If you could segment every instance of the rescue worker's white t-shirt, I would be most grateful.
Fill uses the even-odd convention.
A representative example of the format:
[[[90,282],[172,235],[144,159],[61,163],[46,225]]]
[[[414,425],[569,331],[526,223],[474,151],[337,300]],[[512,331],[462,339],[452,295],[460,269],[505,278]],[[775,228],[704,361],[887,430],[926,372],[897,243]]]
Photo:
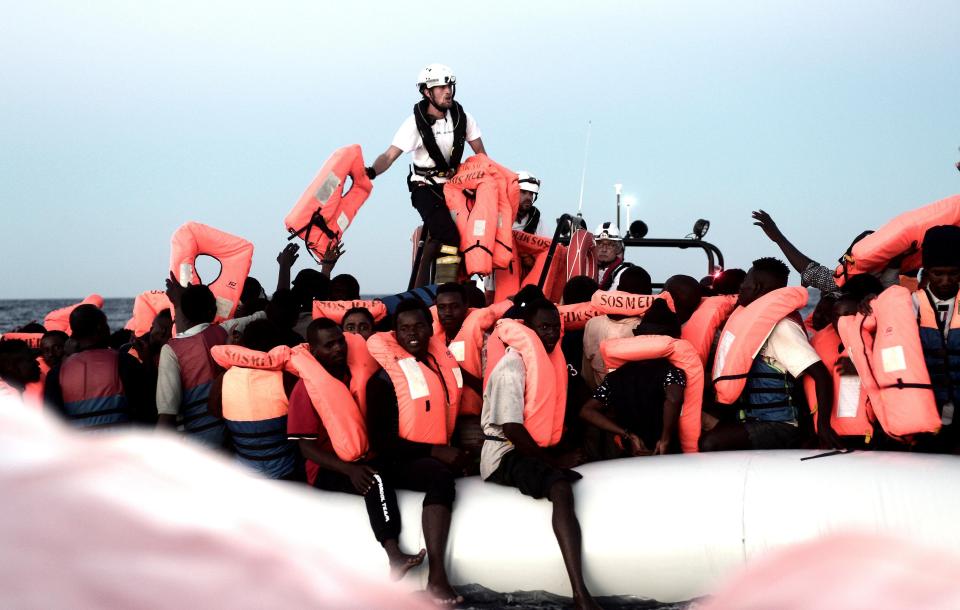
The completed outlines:
[[[412,151],[413,164],[421,168],[432,168],[436,165],[424,146],[416,125],[415,117],[412,113],[403,123],[397,131],[391,144],[405,153]],[[438,147],[445,159],[449,160],[452,153],[454,136],[454,123],[448,110],[444,119],[435,121],[432,128]],[[464,111],[466,122],[466,141],[471,142],[481,137],[481,132],[473,116],[468,112]],[[437,178],[437,182],[444,181]]]

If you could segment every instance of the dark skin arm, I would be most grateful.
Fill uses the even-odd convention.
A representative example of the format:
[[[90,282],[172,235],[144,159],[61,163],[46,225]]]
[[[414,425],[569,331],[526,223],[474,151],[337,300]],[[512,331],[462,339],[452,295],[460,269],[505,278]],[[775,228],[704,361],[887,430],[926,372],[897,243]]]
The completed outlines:
[[[833,407],[833,383],[830,373],[822,361],[818,361],[811,365],[801,373],[800,378],[809,374],[814,381],[818,407],[817,416],[818,437],[821,449],[837,449],[844,448],[841,440],[832,428],[830,421]]]
[[[650,451],[645,447],[641,439],[635,434],[628,431],[617,423],[603,412],[603,403],[591,397],[582,407],[580,413],[580,418],[599,429],[620,436],[629,442],[631,455],[635,456],[644,455],[649,455]]]
[[[461,368],[461,372],[463,379],[463,384],[473,390],[482,396],[483,390],[482,385],[482,381],[465,370],[466,369]]]
[[[298,257],[299,244],[291,243],[286,245],[282,251],[278,254],[277,259],[279,268],[277,286],[277,291],[290,289],[290,282],[291,270]]]
[[[665,399],[663,407],[663,428],[661,436],[653,451],[653,455],[664,455],[668,453],[671,440],[677,436],[678,432],[680,414],[683,403],[684,391],[683,387],[675,384],[665,386]]]
[[[522,455],[539,458],[557,468],[571,468],[581,463],[581,457],[579,451],[569,453],[556,456],[552,455],[537,445],[523,425],[518,423],[507,423],[502,426],[504,435]]]
[[[324,449],[317,440],[309,439],[299,439],[298,444],[302,455],[322,468],[337,472],[350,478],[351,483],[359,494],[366,494],[372,486],[374,482],[373,476],[378,472],[367,464],[346,462],[340,459],[334,454]]]
[[[157,421],[157,428],[161,428],[176,429],[176,416],[168,414],[159,414]]]
[[[798,272],[802,273],[813,260],[801,252],[786,238],[768,213],[762,210],[752,212],[755,225],[760,227],[769,239],[775,243],[781,250],[786,257],[793,268]]]
[[[181,297],[185,289],[179,282],[177,278],[171,270],[166,282],[166,295],[170,300],[174,308],[174,322],[177,328],[181,332],[188,329],[190,326],[189,321],[184,317],[180,303]]]

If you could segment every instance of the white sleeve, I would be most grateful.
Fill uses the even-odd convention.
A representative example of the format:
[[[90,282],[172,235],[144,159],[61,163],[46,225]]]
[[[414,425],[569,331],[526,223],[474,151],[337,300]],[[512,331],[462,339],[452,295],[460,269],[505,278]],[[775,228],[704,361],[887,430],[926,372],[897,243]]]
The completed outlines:
[[[266,318],[266,314],[265,311],[259,311],[244,317],[231,319],[223,321],[221,325],[228,334],[228,344],[230,341],[230,337],[234,332],[242,334],[248,325],[253,321]]]
[[[401,125],[394,136],[391,145],[397,147],[405,153],[411,152],[421,144],[420,134],[417,129],[414,116],[411,114]],[[469,131],[469,122],[468,124],[468,133]]]
[[[156,397],[157,412],[161,415],[178,415],[182,398],[182,392],[179,361],[173,350],[168,343],[162,347],[159,358]]]
[[[467,120],[466,135],[466,141],[471,142],[481,137],[482,135],[481,131],[475,119],[470,113],[465,111]]]
[[[777,323],[767,341],[764,353],[766,357],[771,358],[780,364],[795,378],[799,378],[802,373],[810,366],[821,359],[811,345],[803,328],[795,322],[788,319],[784,319]]]

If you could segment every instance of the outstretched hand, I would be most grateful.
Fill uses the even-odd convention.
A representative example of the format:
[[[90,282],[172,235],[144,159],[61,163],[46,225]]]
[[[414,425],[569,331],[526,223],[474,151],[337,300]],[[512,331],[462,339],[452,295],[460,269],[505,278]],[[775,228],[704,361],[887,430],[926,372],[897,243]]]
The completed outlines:
[[[343,248],[343,243],[339,241],[334,242],[330,242],[324,252],[322,259],[322,264],[334,266],[338,261],[347,251]]]
[[[753,224],[760,227],[769,239],[773,241],[777,241],[783,238],[783,235],[770,215],[763,210],[760,210],[752,212]]]
[[[178,306],[185,288],[180,283],[178,279],[171,270],[168,277],[166,280],[166,295],[173,305]]]
[[[295,243],[289,243],[281,250],[276,259],[281,268],[289,269],[293,267],[294,264],[299,257],[298,251],[299,249],[299,245]]]

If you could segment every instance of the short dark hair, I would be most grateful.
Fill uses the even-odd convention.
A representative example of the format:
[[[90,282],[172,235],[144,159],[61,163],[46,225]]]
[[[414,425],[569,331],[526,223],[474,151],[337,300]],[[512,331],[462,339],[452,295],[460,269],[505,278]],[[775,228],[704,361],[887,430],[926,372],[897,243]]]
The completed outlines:
[[[265,311],[268,319],[281,328],[291,328],[296,324],[299,313],[299,306],[296,298],[291,290],[287,289],[280,289],[275,292],[266,307]]]
[[[299,305],[301,310],[306,312],[311,311],[313,300],[326,300],[329,289],[329,278],[316,270],[307,268],[300,271],[292,282],[292,291]]]
[[[36,322],[31,322],[17,328],[15,332],[22,333],[42,333],[46,332],[46,328],[43,325]]]
[[[105,327],[109,333],[106,316],[102,310],[92,304],[82,304],[72,310],[69,317],[69,323],[72,337],[76,339],[84,339],[97,337]]]
[[[331,300],[352,300],[360,298],[360,286],[358,280],[353,276],[349,274],[339,274],[330,280],[328,289]]]
[[[322,331],[334,328],[341,328],[333,320],[324,317],[322,318],[317,318],[311,321],[306,330],[306,336],[308,343],[312,346],[317,344],[317,334]]]
[[[635,294],[648,295],[652,293],[652,279],[648,272],[643,268],[636,265],[632,265],[620,273],[618,284],[616,288],[619,291]]]
[[[519,306],[520,319],[524,322],[525,325],[530,325],[534,316],[542,310],[550,310],[558,313],[557,306],[553,303],[545,298],[539,298],[526,302]]]
[[[755,271],[767,274],[774,278],[781,287],[787,286],[789,275],[789,269],[784,262],[779,259],[772,257],[763,257],[752,261],[752,267]]]
[[[884,289],[882,282],[872,274],[865,273],[854,275],[848,278],[840,292],[845,296],[849,296],[861,300],[870,294],[879,295]]]
[[[591,300],[592,295],[599,289],[599,284],[594,278],[583,275],[571,277],[564,286],[562,300],[565,305],[583,303]]]
[[[465,287],[461,284],[454,282],[448,282],[438,286],[436,293],[435,301],[442,294],[458,294],[465,305],[467,302],[467,292]]]
[[[717,295],[735,295],[739,293],[740,287],[746,275],[744,270],[737,268],[730,268],[722,271],[713,279],[712,286],[713,293]]]
[[[463,284],[466,296],[466,302],[469,307],[480,308],[486,307],[487,303],[484,291],[471,281],[468,281]]]
[[[244,347],[263,352],[267,352],[276,347],[285,343],[279,326],[267,319],[258,319],[249,323],[244,330],[241,343]]]
[[[634,335],[663,335],[675,338],[680,338],[681,332],[681,326],[679,318],[675,312],[671,311],[666,301],[662,299],[656,299],[651,305],[645,313],[640,323],[634,330]]]
[[[216,316],[217,310],[216,298],[208,286],[200,284],[186,286],[181,296],[180,303],[184,316],[191,322],[196,324],[201,323],[212,323]]]
[[[57,330],[53,330],[44,332],[41,338],[41,342],[42,341],[49,338],[55,339],[59,341],[65,342],[69,337],[66,332]]]
[[[432,325],[433,317],[427,305],[421,300],[414,298],[409,298],[401,301],[396,307],[393,314],[391,322],[391,329],[395,331],[397,327],[397,322],[400,314],[415,311],[420,311],[426,322]]]
[[[365,307],[354,307],[347,310],[342,317],[342,321],[345,321],[348,316],[355,315],[363,315],[370,319],[369,320],[372,327],[376,323],[375,319],[372,313]]]

